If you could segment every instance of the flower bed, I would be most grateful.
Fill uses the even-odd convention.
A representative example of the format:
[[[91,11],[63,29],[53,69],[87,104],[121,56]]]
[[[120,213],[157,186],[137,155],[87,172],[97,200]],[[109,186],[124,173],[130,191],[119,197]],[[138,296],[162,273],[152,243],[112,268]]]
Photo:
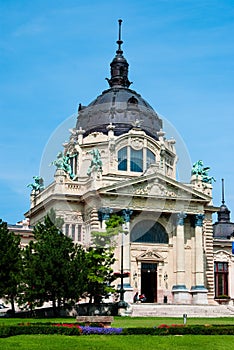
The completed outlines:
[[[13,326],[6,326],[4,325],[0,326],[0,338],[25,334],[58,334],[70,336],[75,336],[96,334],[113,335],[155,335],[159,336],[174,335],[189,335],[187,334],[196,335],[234,335],[234,325],[190,325],[192,326],[177,324],[170,325],[162,324],[157,327],[145,328],[109,328],[84,326],[77,323],[22,323]]]
[[[82,335],[99,334],[121,334],[122,332],[122,328],[110,328],[112,327],[107,328],[98,326],[80,326],[79,324],[75,323],[66,323],[68,324],[62,323],[64,324],[53,324],[53,326],[60,327],[76,328],[80,330],[80,333],[82,333]]]

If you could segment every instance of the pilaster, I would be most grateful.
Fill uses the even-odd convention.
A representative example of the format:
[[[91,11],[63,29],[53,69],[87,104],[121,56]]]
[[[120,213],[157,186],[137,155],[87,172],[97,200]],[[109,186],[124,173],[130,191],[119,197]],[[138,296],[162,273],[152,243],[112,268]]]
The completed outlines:
[[[184,213],[182,212],[177,214],[177,218],[176,241],[176,285],[173,286],[172,291],[174,299],[174,303],[179,303],[179,304],[183,303],[187,304],[190,303],[190,295],[188,289],[186,288],[185,281],[185,261],[184,238],[184,219],[188,216]]]
[[[204,215],[202,214],[199,214],[195,215],[195,279],[196,285],[191,288],[192,298],[193,305],[194,304],[206,304],[208,303],[207,298],[207,294],[208,290],[205,288],[204,283],[204,265],[203,242],[203,225]]]

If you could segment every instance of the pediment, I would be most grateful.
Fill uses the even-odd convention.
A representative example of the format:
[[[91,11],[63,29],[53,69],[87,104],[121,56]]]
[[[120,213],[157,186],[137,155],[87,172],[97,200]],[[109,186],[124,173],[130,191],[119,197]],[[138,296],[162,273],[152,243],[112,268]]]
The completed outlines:
[[[228,252],[224,250],[219,250],[215,252],[214,255],[214,261],[218,261],[222,262],[229,261],[227,260],[231,259],[232,256],[233,255]]]
[[[103,194],[128,195],[140,197],[145,197],[169,199],[194,200],[210,203],[211,197],[201,192],[196,190],[189,184],[183,184],[171,178],[165,176],[159,173],[148,175],[144,175],[131,179],[123,180],[119,181],[114,184],[110,186],[104,187],[98,191]]]
[[[157,262],[165,260],[164,259],[159,253],[152,250],[149,250],[145,252],[136,257],[137,260],[140,261],[144,261],[142,262],[146,261],[155,262],[153,261]]]

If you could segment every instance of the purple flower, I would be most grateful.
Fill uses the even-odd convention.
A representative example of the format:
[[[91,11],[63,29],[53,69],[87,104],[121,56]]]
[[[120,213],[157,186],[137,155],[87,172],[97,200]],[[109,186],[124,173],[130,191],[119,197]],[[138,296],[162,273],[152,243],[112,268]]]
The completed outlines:
[[[122,328],[109,328],[97,327],[81,326],[82,332],[83,335],[98,334],[103,334],[107,335],[109,334],[113,334],[117,335],[122,333]]]

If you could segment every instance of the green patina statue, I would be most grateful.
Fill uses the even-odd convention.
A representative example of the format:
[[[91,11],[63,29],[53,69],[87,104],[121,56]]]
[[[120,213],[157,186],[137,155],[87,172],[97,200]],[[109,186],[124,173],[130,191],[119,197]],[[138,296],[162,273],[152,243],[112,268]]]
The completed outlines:
[[[68,152],[65,156],[61,151],[57,154],[57,159],[53,161],[50,165],[55,165],[57,168],[58,169],[64,170],[69,176],[72,180],[75,176],[72,171],[72,168],[70,163],[70,159],[76,156],[77,155],[70,156]]]
[[[31,187],[32,191],[42,191],[44,188],[44,181],[42,177],[38,176],[33,176],[34,182],[35,183],[31,183],[27,185],[27,187]]]
[[[87,174],[89,176],[91,174],[92,170],[98,171],[102,172],[102,162],[100,153],[98,149],[96,148],[92,149],[94,150],[89,151],[89,154],[92,154],[93,156],[91,163],[88,169]]]
[[[211,185],[212,181],[216,181],[214,177],[209,176],[208,173],[210,169],[209,167],[204,167],[203,161],[202,160],[198,160],[198,161],[194,163],[192,169],[191,174],[194,175],[198,176],[200,175],[202,179],[202,182],[209,183],[210,183]]]

